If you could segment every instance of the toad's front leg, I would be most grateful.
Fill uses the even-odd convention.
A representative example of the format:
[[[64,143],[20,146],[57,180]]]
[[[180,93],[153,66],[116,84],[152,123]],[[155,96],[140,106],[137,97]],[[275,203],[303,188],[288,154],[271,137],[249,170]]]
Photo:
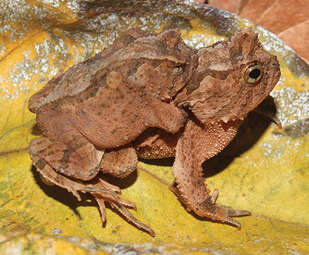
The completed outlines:
[[[211,195],[204,182],[202,164],[204,161],[214,156],[222,150],[232,140],[236,133],[240,122],[230,122],[226,124],[222,122],[210,125],[210,124],[202,127],[192,121],[189,121],[186,127],[183,135],[179,140],[177,144],[175,162],[173,166],[173,172],[179,193],[180,199],[182,200],[189,210],[193,210],[197,215],[221,222],[230,224],[239,228],[241,227],[240,223],[233,219],[232,217],[239,216],[245,216],[250,215],[250,212],[243,210],[235,210],[215,204],[218,194],[215,190]]]

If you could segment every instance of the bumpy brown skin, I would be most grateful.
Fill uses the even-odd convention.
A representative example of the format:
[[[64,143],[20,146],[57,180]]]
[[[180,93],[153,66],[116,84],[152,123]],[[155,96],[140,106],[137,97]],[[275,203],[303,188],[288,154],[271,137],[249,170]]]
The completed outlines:
[[[29,109],[37,115],[37,123],[43,134],[42,138],[34,139],[30,145],[30,154],[36,168],[44,179],[71,192],[80,200],[78,191],[91,193],[98,202],[103,222],[105,222],[105,201],[120,212],[128,221],[152,235],[152,230],[132,216],[126,208],[135,208],[134,204],[119,197],[120,189],[102,180],[98,175],[99,171],[123,178],[136,169],[138,156],[144,158],[161,158],[175,156],[173,172],[177,186],[177,193],[189,210],[193,210],[197,215],[233,225],[239,228],[240,224],[231,217],[249,215],[247,211],[227,209],[216,204],[217,190],[211,196],[202,176],[202,163],[217,154],[233,139],[242,120],[252,110],[268,95],[280,77],[279,65],[275,57],[265,52],[258,41],[257,35],[249,30],[237,32],[229,41],[223,41],[197,51],[185,46],[178,31],[171,30],[158,34],[147,34],[139,30],[129,30],[110,47],[94,57],[69,69],[66,73],[59,75],[48,83],[43,89],[29,99]],[[251,66],[258,66],[259,72],[248,76]]]

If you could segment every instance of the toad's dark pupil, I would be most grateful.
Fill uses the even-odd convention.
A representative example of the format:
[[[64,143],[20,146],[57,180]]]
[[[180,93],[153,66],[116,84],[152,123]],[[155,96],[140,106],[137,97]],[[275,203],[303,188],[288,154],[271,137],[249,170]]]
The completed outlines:
[[[249,76],[250,78],[255,79],[256,79],[260,76],[261,72],[259,69],[252,69],[254,70],[250,71]]]

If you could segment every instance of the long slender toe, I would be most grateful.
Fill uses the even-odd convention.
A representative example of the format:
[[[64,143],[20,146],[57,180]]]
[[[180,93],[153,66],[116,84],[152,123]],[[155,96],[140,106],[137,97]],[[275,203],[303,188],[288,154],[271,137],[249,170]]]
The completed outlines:
[[[115,203],[111,203],[111,206],[115,208],[127,221],[132,223],[133,225],[142,230],[146,232],[152,236],[153,238],[155,235],[155,234],[153,230],[148,226],[144,224],[137,219],[124,207]]]
[[[252,214],[249,211],[245,210],[236,210],[229,207],[224,206],[220,206],[216,205],[217,209],[216,211],[218,212],[218,220],[224,223],[227,223],[231,225],[237,227],[235,228],[241,229],[241,224],[236,220],[231,217],[237,217],[248,216]]]
[[[230,224],[230,225],[234,226],[238,229],[240,230],[241,228],[241,224],[237,221],[232,218],[228,217],[229,218],[226,218],[225,222]]]

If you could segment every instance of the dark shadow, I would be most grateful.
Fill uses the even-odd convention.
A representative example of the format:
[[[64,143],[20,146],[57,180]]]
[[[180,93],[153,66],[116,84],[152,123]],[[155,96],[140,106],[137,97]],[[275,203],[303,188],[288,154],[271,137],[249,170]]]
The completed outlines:
[[[107,174],[101,175],[100,173],[100,175],[102,178],[103,179],[109,183],[117,186],[121,189],[125,189],[129,187],[134,184],[138,177],[137,175],[137,171],[135,169],[135,171],[131,173],[131,174],[124,178],[115,177]]]
[[[174,161],[174,157],[170,158],[158,159],[143,159],[139,158],[139,160],[143,162],[148,164],[152,164],[160,166],[172,166]]]
[[[42,133],[38,126],[37,125],[36,123],[32,128],[31,133],[32,135],[36,135],[37,136],[42,135]]]
[[[237,134],[230,144],[223,150],[219,154],[203,163],[203,170],[204,168],[205,177],[209,177],[214,175],[220,172],[226,168],[235,158],[239,156],[243,153],[251,148],[260,138],[268,127],[272,122],[270,118],[263,115],[254,111],[252,111],[243,122],[239,129]],[[274,117],[276,113],[276,107],[273,98],[269,96],[258,106],[257,110],[264,113]]]

